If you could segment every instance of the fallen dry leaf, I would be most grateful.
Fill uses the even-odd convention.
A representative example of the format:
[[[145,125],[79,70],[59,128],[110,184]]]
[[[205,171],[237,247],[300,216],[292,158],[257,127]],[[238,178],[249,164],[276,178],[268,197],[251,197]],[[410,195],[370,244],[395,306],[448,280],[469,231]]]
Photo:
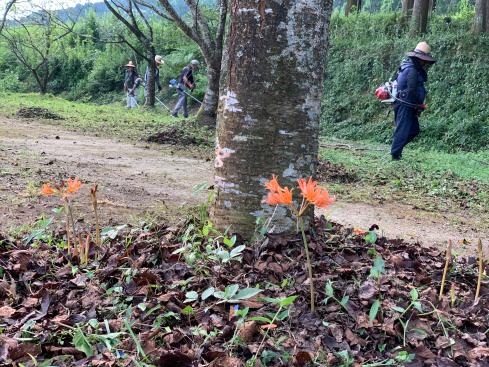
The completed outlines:
[[[251,343],[256,335],[258,334],[259,330],[259,328],[257,322],[253,321],[247,321],[242,324],[238,331],[238,335],[243,341],[247,343]]]
[[[4,307],[0,307],[0,317],[5,318],[10,318],[16,311],[15,309],[9,306],[2,306]]]

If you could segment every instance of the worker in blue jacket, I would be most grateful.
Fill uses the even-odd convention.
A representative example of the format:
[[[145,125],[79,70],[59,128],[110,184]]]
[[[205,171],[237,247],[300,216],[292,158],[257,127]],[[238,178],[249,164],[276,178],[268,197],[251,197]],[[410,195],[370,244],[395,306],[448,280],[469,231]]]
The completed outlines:
[[[420,132],[419,117],[422,111],[426,109],[425,101],[426,95],[426,90],[424,85],[427,80],[427,71],[436,61],[431,54],[431,47],[425,42],[420,42],[413,51],[407,53],[407,59],[401,64],[397,80],[397,96],[394,106],[396,128],[393,137],[393,141],[391,149],[392,160],[400,160],[402,157],[403,148],[417,136]]]

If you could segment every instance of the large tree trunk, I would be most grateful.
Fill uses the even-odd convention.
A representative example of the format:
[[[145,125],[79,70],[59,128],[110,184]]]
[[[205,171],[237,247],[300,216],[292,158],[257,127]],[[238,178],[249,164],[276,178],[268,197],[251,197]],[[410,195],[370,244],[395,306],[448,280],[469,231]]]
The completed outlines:
[[[197,115],[197,120],[200,122],[213,128],[215,127],[216,123],[217,112],[219,99],[220,74],[221,70],[221,63],[222,55],[219,55],[216,61],[206,61],[207,65],[207,74],[208,80],[207,87],[204,98],[203,103]]]
[[[489,7],[488,0],[476,0],[475,7],[475,15],[473,29],[475,34],[480,34],[488,31],[488,27]]]
[[[418,35],[426,33],[427,29],[430,0],[414,0],[413,11],[411,25],[411,35]]]
[[[353,11],[351,10],[358,12],[361,10],[362,6],[362,0],[347,0],[347,3],[345,9],[345,15],[347,16]]]
[[[215,166],[216,200],[211,214],[215,225],[222,229],[227,228],[248,238],[253,234],[257,216],[270,216],[274,209],[261,202],[265,195],[264,182],[276,173],[281,183],[295,188],[297,178],[314,176],[317,164],[320,105],[323,89],[323,79],[327,40],[328,3],[323,0],[283,0],[279,2],[272,0],[231,0],[231,28],[227,43],[228,59],[225,84],[219,105],[217,125],[217,142]],[[278,207],[271,227],[275,233],[290,233],[295,231],[295,220],[285,207]]]

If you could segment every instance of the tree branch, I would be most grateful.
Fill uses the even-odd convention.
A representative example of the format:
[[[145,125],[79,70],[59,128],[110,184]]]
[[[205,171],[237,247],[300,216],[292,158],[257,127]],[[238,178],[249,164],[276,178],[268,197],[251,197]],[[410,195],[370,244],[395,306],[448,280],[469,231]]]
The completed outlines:
[[[11,0],[9,1],[8,1],[5,8],[4,13],[1,20],[0,21],[0,33],[2,33],[4,27],[6,22],[6,20],[8,13],[13,6],[15,4],[16,0]]]
[[[198,34],[181,18],[173,7],[168,0],[158,0],[165,9],[181,30],[190,38],[199,45],[201,45],[202,41]]]

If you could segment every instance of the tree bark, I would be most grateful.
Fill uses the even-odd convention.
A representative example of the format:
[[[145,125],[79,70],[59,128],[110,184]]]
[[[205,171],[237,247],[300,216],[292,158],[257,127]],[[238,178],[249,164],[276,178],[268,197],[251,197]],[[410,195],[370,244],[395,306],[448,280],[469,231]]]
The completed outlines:
[[[208,81],[203,103],[197,115],[197,120],[202,123],[212,127],[213,129],[215,126],[219,97],[220,74],[221,66],[221,60],[218,61],[220,62],[214,63],[207,62],[208,67],[207,72],[207,77]]]
[[[411,24],[411,35],[418,35],[426,33],[427,29],[428,19],[430,0],[414,0],[413,10]]]
[[[476,0],[475,7],[475,16],[474,20],[473,29],[474,33],[478,35],[485,32],[488,32],[489,5],[487,0]]]
[[[406,18],[410,18],[412,14],[414,2],[414,0],[403,0],[402,3],[402,16]]]
[[[352,11],[353,10],[357,12],[361,11],[362,7],[362,0],[348,0],[345,9],[345,16],[348,16]]]
[[[212,209],[211,216],[214,224],[221,229],[227,228],[248,238],[253,234],[257,217],[270,215],[276,209],[261,202],[265,194],[264,183],[276,173],[281,183],[291,188],[296,186],[296,180],[303,177],[314,176],[317,165],[320,107],[323,90],[324,68],[326,56],[328,14],[328,2],[323,0],[283,0],[279,2],[271,0],[231,0],[231,27],[227,43],[228,61],[226,65],[226,79],[218,110],[215,173],[216,201]],[[295,219],[285,207],[278,206],[270,230],[275,233],[295,233]]]
[[[155,90],[155,80],[156,68],[157,68],[155,60],[155,52],[151,50],[148,54],[148,65],[149,71],[147,85],[147,90],[146,105],[149,107],[154,107],[156,99],[155,98],[156,91]]]
[[[484,25],[485,23],[484,32],[488,34],[489,34],[489,0],[485,0],[485,12]]]

